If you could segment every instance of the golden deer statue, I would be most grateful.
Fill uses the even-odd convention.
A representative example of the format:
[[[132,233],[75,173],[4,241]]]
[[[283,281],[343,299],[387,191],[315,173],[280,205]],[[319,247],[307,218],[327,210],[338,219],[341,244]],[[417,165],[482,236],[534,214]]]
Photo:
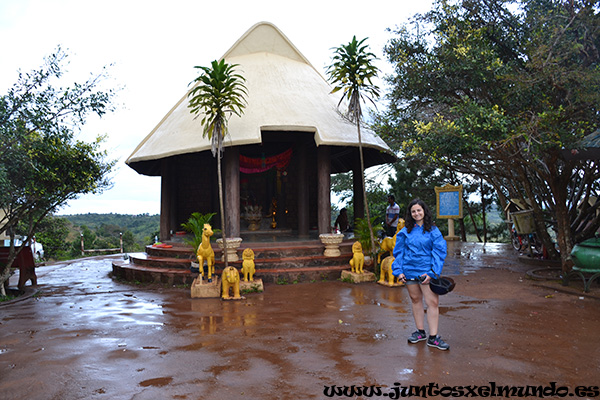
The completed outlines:
[[[212,282],[212,276],[214,272],[215,257],[214,252],[210,243],[210,238],[213,234],[212,228],[210,224],[205,223],[203,229],[202,238],[202,242],[199,246],[196,253],[199,265],[199,270],[202,277],[204,277],[204,260],[208,261],[207,262],[207,276],[208,282]]]

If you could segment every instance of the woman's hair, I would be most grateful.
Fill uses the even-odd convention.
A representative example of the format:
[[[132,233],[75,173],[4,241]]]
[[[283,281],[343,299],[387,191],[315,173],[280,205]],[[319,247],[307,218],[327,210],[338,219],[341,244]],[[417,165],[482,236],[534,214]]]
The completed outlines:
[[[405,214],[406,228],[409,234],[415,225],[415,221],[411,214],[411,210],[414,205],[418,205],[421,206],[424,212],[423,229],[425,231],[430,231],[433,224],[431,213],[427,206],[422,200],[417,198],[411,201],[407,207],[406,216]]]

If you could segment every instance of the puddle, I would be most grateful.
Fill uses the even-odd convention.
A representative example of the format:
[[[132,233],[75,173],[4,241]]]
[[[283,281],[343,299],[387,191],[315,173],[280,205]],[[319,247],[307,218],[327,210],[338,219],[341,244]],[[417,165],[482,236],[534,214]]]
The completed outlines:
[[[156,378],[143,381],[139,383],[139,386],[147,387],[151,386],[160,387],[168,385],[173,381],[173,377],[163,377],[161,378]]]
[[[390,339],[388,335],[384,333],[377,333],[373,334],[367,333],[361,333],[363,334],[356,335],[356,339],[361,342],[365,342],[370,343],[383,340],[387,340]]]
[[[414,373],[414,369],[410,368],[404,368],[400,370],[399,369],[398,374],[397,372],[398,376],[402,376],[411,375]]]

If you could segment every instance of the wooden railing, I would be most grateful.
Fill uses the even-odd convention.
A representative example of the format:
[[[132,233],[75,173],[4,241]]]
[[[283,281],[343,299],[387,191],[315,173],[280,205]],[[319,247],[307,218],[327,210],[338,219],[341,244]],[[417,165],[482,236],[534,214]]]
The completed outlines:
[[[123,242],[122,233],[120,233],[120,247],[118,248],[100,249],[87,249],[89,250],[84,249],[84,243],[83,234],[81,234],[81,255],[84,256],[88,253],[123,253]]]

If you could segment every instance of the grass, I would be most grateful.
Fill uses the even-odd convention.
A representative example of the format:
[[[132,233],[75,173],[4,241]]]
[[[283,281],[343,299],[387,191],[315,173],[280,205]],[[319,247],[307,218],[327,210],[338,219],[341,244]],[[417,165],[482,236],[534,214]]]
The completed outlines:
[[[260,290],[260,285],[256,284],[252,284],[250,288],[246,289],[242,289],[241,292],[242,294],[255,293],[262,292],[262,290]]]
[[[11,295],[8,295],[4,296],[0,296],[0,302],[4,302],[12,300],[13,300],[18,296]]]

